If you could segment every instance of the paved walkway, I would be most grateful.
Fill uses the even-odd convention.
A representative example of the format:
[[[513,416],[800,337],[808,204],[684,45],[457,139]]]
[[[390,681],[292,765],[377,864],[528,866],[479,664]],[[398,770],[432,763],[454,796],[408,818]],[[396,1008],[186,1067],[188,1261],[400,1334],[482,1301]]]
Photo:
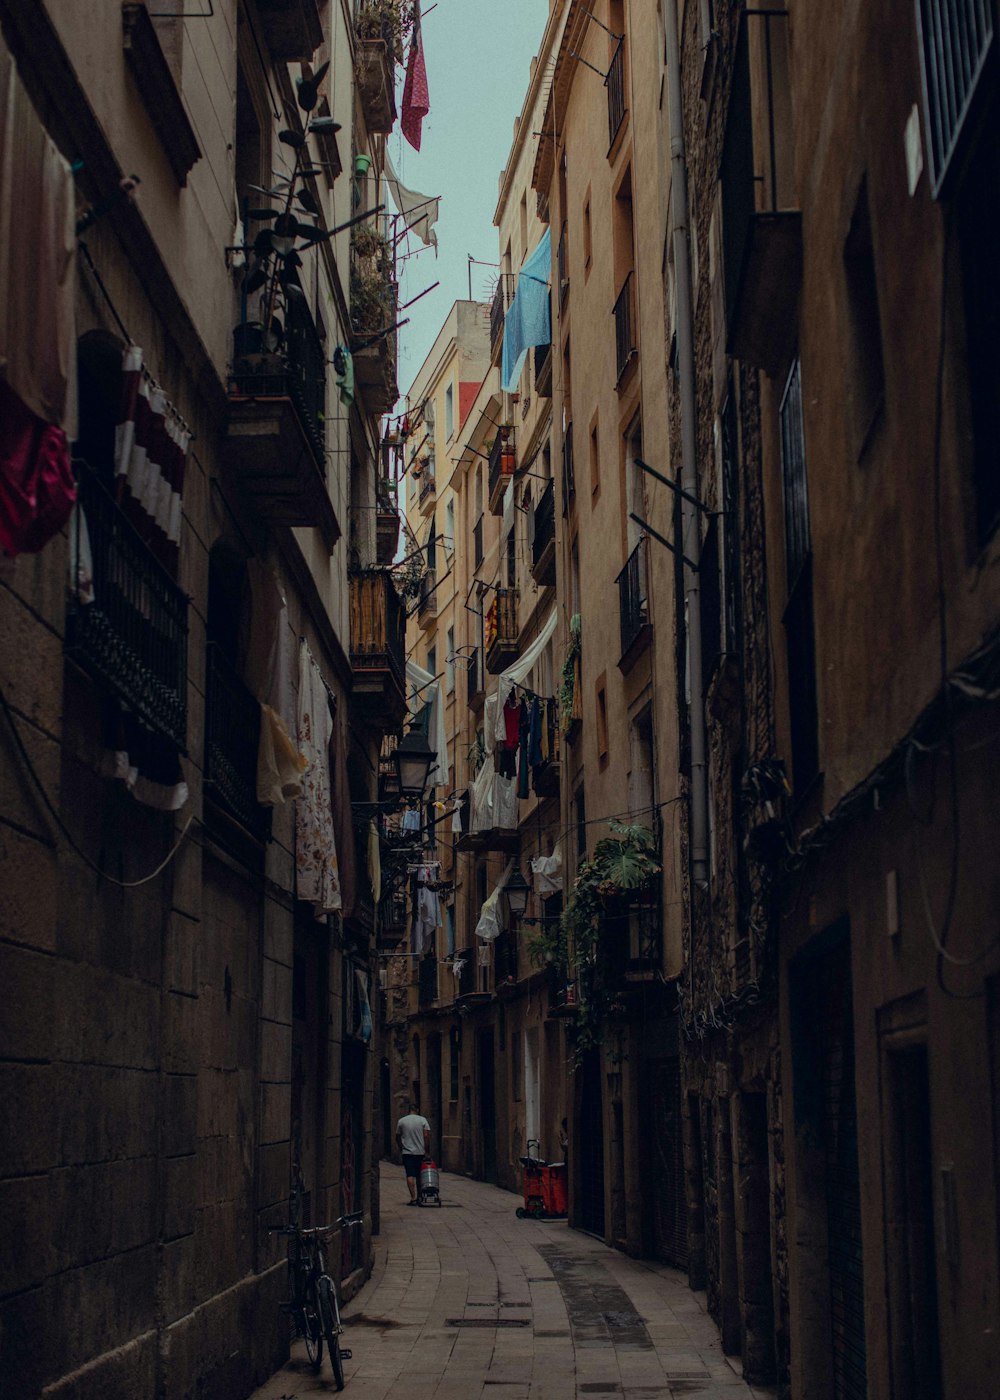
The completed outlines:
[[[705,1312],[703,1296],[691,1293],[682,1274],[665,1266],[632,1260],[559,1222],[521,1221],[514,1214],[519,1199],[504,1190],[442,1172],[442,1208],[408,1209],[402,1170],[382,1164],[381,1222],[372,1278],[345,1310],[345,1344],[354,1354],[345,1364],[348,1395],[355,1400],[575,1400],[579,1397],[619,1397],[623,1400],[692,1397],[702,1400],[750,1400],[774,1394],[747,1386],[721,1352],[717,1329]],[[298,1342],[289,1363],[255,1394],[254,1400],[280,1400],[335,1392],[327,1356],[319,1377],[313,1376]]]

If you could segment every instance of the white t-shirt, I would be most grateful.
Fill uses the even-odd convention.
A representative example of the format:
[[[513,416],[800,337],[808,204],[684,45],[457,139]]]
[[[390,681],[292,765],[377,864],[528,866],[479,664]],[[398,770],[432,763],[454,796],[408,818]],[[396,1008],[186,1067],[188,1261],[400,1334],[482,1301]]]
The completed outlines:
[[[402,1153],[406,1155],[423,1155],[425,1151],[424,1130],[430,1131],[428,1120],[419,1114],[412,1113],[402,1117],[397,1124],[397,1132],[400,1136]]]

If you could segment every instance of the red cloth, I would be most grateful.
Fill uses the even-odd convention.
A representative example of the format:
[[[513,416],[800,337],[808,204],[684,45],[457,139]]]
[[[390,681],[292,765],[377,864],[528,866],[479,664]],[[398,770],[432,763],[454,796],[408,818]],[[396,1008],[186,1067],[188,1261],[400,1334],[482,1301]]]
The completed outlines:
[[[520,737],[520,726],[521,712],[519,702],[512,696],[504,703],[503,714],[505,729],[505,747],[509,749],[515,749],[518,745]]]
[[[27,408],[16,394],[0,379],[0,548],[10,555],[39,552],[66,523],[77,497],[66,436],[61,428],[45,423]]]
[[[415,7],[414,22],[402,101],[401,129],[404,136],[416,150],[420,151],[422,119],[429,113],[429,93],[425,63],[423,55],[419,3]]]

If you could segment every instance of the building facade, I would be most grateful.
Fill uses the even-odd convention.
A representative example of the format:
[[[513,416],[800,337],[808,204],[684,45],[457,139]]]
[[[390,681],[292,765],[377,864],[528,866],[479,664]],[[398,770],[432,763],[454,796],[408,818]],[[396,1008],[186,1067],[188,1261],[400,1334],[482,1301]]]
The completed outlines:
[[[360,6],[248,3],[184,7],[32,5],[0,4],[3,152],[0,176],[5,464],[15,431],[27,483],[41,467],[30,436],[61,469],[64,510],[25,510],[5,488],[0,614],[4,740],[0,741],[0,948],[11,993],[3,1018],[2,1093],[9,1114],[0,1170],[6,1239],[1,1360],[8,1394],[247,1395],[288,1353],[286,1243],[270,1231],[362,1210],[365,1223],[335,1246],[333,1263],[348,1294],[367,1275],[377,1214],[372,1133],[375,1095],[370,1001],[376,924],[367,821],[382,739],[404,719],[403,611],[374,522],[393,511],[381,470],[379,416],[395,402],[395,287],[390,242],[372,219],[346,225],[371,205],[393,116],[393,55]]]

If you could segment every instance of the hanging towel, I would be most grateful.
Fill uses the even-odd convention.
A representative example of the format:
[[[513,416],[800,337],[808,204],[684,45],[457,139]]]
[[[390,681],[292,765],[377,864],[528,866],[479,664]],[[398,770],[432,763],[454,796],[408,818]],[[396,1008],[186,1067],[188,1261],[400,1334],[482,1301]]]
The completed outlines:
[[[440,197],[430,197],[407,188],[401,183],[391,161],[388,150],[385,152],[385,176],[390,193],[398,211],[403,217],[403,223],[425,246],[433,246],[437,251],[438,239],[434,225],[439,217]],[[409,428],[404,417],[403,429]],[[408,434],[401,430],[401,437]],[[418,211],[422,211],[417,218]]]
[[[355,395],[355,372],[352,352],[346,346],[340,345],[334,351],[333,362],[336,374],[336,382],[341,403],[348,407],[353,404]]]
[[[274,807],[299,797],[302,791],[302,776],[308,765],[308,760],[296,750],[283,720],[268,704],[262,704],[257,769],[257,801],[263,805]]]
[[[538,767],[545,761],[542,751],[541,742],[543,727],[542,717],[543,711],[541,702],[537,696],[532,699],[530,713],[529,727],[528,762],[533,767]]]
[[[372,819],[369,824],[368,835],[368,874],[374,903],[378,905],[381,898],[381,876],[380,843],[376,822]]]
[[[422,121],[429,111],[429,93],[422,41],[420,7],[419,0],[415,0],[413,12],[413,26],[402,101],[401,128],[403,134],[416,151],[420,150]]]
[[[532,346],[551,343],[551,322],[549,288],[551,269],[551,237],[548,228],[533,253],[527,258],[520,271],[517,289],[505,317],[502,362],[502,389],[506,392],[515,392],[529,350]]]
[[[331,801],[329,770],[329,748],[332,726],[327,694],[319,668],[306,641],[300,641],[298,712],[298,748],[309,764],[303,775],[303,792],[296,804],[296,862],[298,897],[313,904],[319,914],[341,910],[342,902]]]

